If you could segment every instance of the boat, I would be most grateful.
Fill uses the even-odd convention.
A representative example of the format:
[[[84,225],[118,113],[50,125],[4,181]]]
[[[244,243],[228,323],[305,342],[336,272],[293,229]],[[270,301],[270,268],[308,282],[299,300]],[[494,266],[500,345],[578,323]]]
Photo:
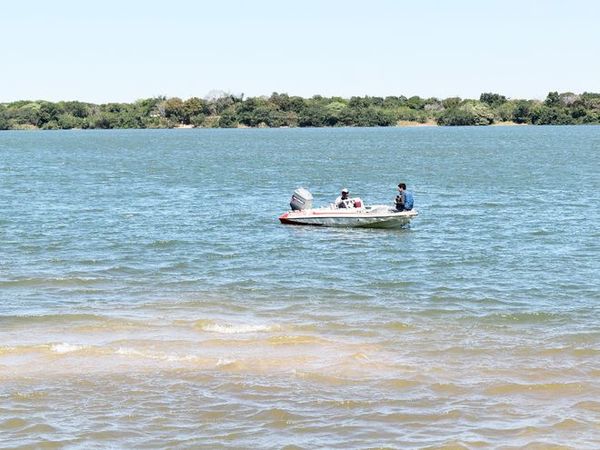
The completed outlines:
[[[345,207],[337,207],[334,203],[324,207],[312,208],[313,197],[311,193],[303,188],[299,188],[294,191],[290,203],[291,210],[282,214],[279,219],[282,224],[336,227],[383,228],[389,229],[402,228],[408,225],[418,214],[416,210],[398,211],[394,208],[387,205],[378,205],[366,206],[359,197],[347,199]]]

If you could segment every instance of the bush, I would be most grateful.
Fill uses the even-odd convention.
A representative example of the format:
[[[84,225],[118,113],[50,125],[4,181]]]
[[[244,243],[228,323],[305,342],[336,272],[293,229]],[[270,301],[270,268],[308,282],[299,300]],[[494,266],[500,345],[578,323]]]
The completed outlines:
[[[221,115],[218,122],[218,126],[222,128],[234,128],[238,126],[238,121],[234,111],[227,109]]]
[[[478,119],[476,115],[469,111],[464,110],[462,109],[454,108],[443,111],[438,117],[437,120],[438,125],[449,126],[465,126],[474,125],[478,123]]]
[[[463,110],[472,114],[476,119],[475,125],[491,125],[494,121],[494,115],[493,111],[487,104],[473,101],[469,101],[459,108]]]
[[[522,124],[523,123],[531,123],[530,110],[531,107],[529,102],[521,100],[516,103],[513,110],[513,115],[512,120],[516,123]]]
[[[559,108],[555,107],[549,107],[545,105],[541,105],[538,107],[531,110],[531,123],[538,125],[565,125],[572,124],[576,121],[569,115]]]
[[[58,127],[62,129],[83,128],[84,120],[75,116],[71,114],[66,113],[58,116],[57,123]]]
[[[507,100],[506,97],[498,94],[492,93],[482,93],[480,97],[480,102],[485,103],[492,107],[496,107],[506,103]]]

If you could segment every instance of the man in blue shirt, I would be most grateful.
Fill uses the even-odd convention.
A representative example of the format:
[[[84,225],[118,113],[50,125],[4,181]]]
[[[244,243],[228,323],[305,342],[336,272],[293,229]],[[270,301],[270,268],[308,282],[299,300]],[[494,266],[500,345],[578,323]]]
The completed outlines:
[[[401,182],[398,186],[399,195],[395,198],[396,208],[397,211],[408,211],[412,210],[414,201],[412,193],[406,190],[406,184]]]

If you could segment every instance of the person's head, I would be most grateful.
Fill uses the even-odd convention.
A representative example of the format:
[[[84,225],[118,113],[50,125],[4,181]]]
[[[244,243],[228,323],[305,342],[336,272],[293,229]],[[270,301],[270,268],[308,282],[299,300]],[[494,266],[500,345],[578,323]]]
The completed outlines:
[[[399,184],[398,185],[398,190],[402,191],[406,190],[406,185],[405,183],[401,183]]]
[[[349,194],[349,190],[347,188],[343,188],[345,189],[342,189],[341,193],[342,197],[347,198]]]

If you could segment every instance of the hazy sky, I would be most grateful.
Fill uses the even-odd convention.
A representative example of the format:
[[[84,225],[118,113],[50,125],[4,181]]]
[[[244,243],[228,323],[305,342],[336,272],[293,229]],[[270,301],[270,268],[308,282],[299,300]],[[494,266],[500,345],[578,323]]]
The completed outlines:
[[[393,95],[478,98],[481,92],[496,92],[512,98],[544,98],[549,91],[600,92],[600,2],[589,0],[437,0],[319,0],[287,1],[283,0],[157,1],[105,0],[101,2],[57,0],[3,1],[0,5],[0,35],[3,43],[0,55],[0,103],[19,99],[80,100],[93,102],[128,101],[154,96],[204,97],[212,89],[250,96],[265,95],[277,92],[303,96]]]

